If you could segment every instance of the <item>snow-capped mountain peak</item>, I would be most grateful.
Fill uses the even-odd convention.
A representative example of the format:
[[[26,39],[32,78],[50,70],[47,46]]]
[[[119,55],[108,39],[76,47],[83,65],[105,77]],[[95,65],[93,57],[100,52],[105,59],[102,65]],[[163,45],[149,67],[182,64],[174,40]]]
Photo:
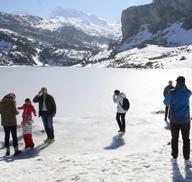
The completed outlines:
[[[108,37],[118,39],[121,35],[121,27],[120,22],[114,22],[112,23],[105,20],[94,15],[88,14],[85,13],[78,10],[72,9],[65,9],[61,7],[57,7],[52,13],[50,20],[50,22],[45,22],[44,21],[42,25],[39,26],[46,28],[55,29],[60,28],[63,26],[73,26],[78,29],[82,30],[91,35]]]
[[[51,15],[51,19],[53,19],[57,17],[63,17],[67,19],[75,18],[76,20],[76,18],[81,19],[85,22],[88,22],[96,25],[103,26],[107,26],[108,24],[106,20],[105,22],[105,20],[94,15],[88,14],[78,10],[72,9],[67,9],[60,7],[59,7],[54,10],[53,11]]]

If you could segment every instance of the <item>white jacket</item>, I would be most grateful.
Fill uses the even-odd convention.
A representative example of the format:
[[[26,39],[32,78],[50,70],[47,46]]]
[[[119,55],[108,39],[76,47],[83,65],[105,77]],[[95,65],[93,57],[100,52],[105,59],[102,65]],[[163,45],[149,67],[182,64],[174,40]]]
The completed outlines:
[[[120,93],[119,95],[115,95],[114,93],[113,98],[114,103],[118,104],[117,105],[117,113],[126,113],[127,111],[123,109],[121,105],[123,104],[123,99],[127,97],[126,96],[124,93]]]

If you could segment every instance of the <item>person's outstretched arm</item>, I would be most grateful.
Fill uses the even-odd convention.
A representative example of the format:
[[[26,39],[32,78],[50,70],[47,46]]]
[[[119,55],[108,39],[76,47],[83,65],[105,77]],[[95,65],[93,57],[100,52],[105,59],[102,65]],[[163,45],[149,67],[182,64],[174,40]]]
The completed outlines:
[[[25,109],[24,108],[24,104],[23,106],[16,108],[19,110]]]

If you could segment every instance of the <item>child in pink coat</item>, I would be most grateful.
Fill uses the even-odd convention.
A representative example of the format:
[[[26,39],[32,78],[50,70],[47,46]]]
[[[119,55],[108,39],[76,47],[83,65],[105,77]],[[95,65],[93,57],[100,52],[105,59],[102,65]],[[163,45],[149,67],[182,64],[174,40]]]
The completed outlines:
[[[31,103],[30,99],[29,98],[25,99],[25,103],[22,107],[18,107],[19,110],[23,110],[22,118],[23,118],[22,124],[23,132],[23,136],[25,144],[25,148],[31,147],[29,148],[33,149],[34,147],[34,143],[32,137],[32,113],[33,113],[35,117],[36,115],[36,111],[32,104]]]

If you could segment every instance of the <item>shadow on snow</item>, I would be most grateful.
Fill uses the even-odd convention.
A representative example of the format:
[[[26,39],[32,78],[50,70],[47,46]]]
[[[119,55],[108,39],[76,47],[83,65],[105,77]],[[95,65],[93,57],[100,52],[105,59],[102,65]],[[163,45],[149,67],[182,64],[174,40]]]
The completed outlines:
[[[185,174],[184,176],[182,175],[179,167],[177,163],[173,163],[172,166],[172,171],[173,169],[172,175],[173,173],[172,180],[174,182],[188,182],[192,181],[192,169],[189,167],[185,166]]]
[[[33,158],[39,155],[40,152],[47,147],[48,147],[48,144],[41,144],[39,145],[33,149],[29,149],[23,150],[21,154],[17,156],[12,155],[10,156],[4,156],[0,157],[0,161],[12,162],[16,160],[21,160],[26,159]]]
[[[117,149],[122,146],[126,144],[125,143],[123,136],[124,136],[124,133],[119,133],[119,134],[113,137],[112,142],[110,145],[105,147],[104,149],[107,150],[113,150]]]

